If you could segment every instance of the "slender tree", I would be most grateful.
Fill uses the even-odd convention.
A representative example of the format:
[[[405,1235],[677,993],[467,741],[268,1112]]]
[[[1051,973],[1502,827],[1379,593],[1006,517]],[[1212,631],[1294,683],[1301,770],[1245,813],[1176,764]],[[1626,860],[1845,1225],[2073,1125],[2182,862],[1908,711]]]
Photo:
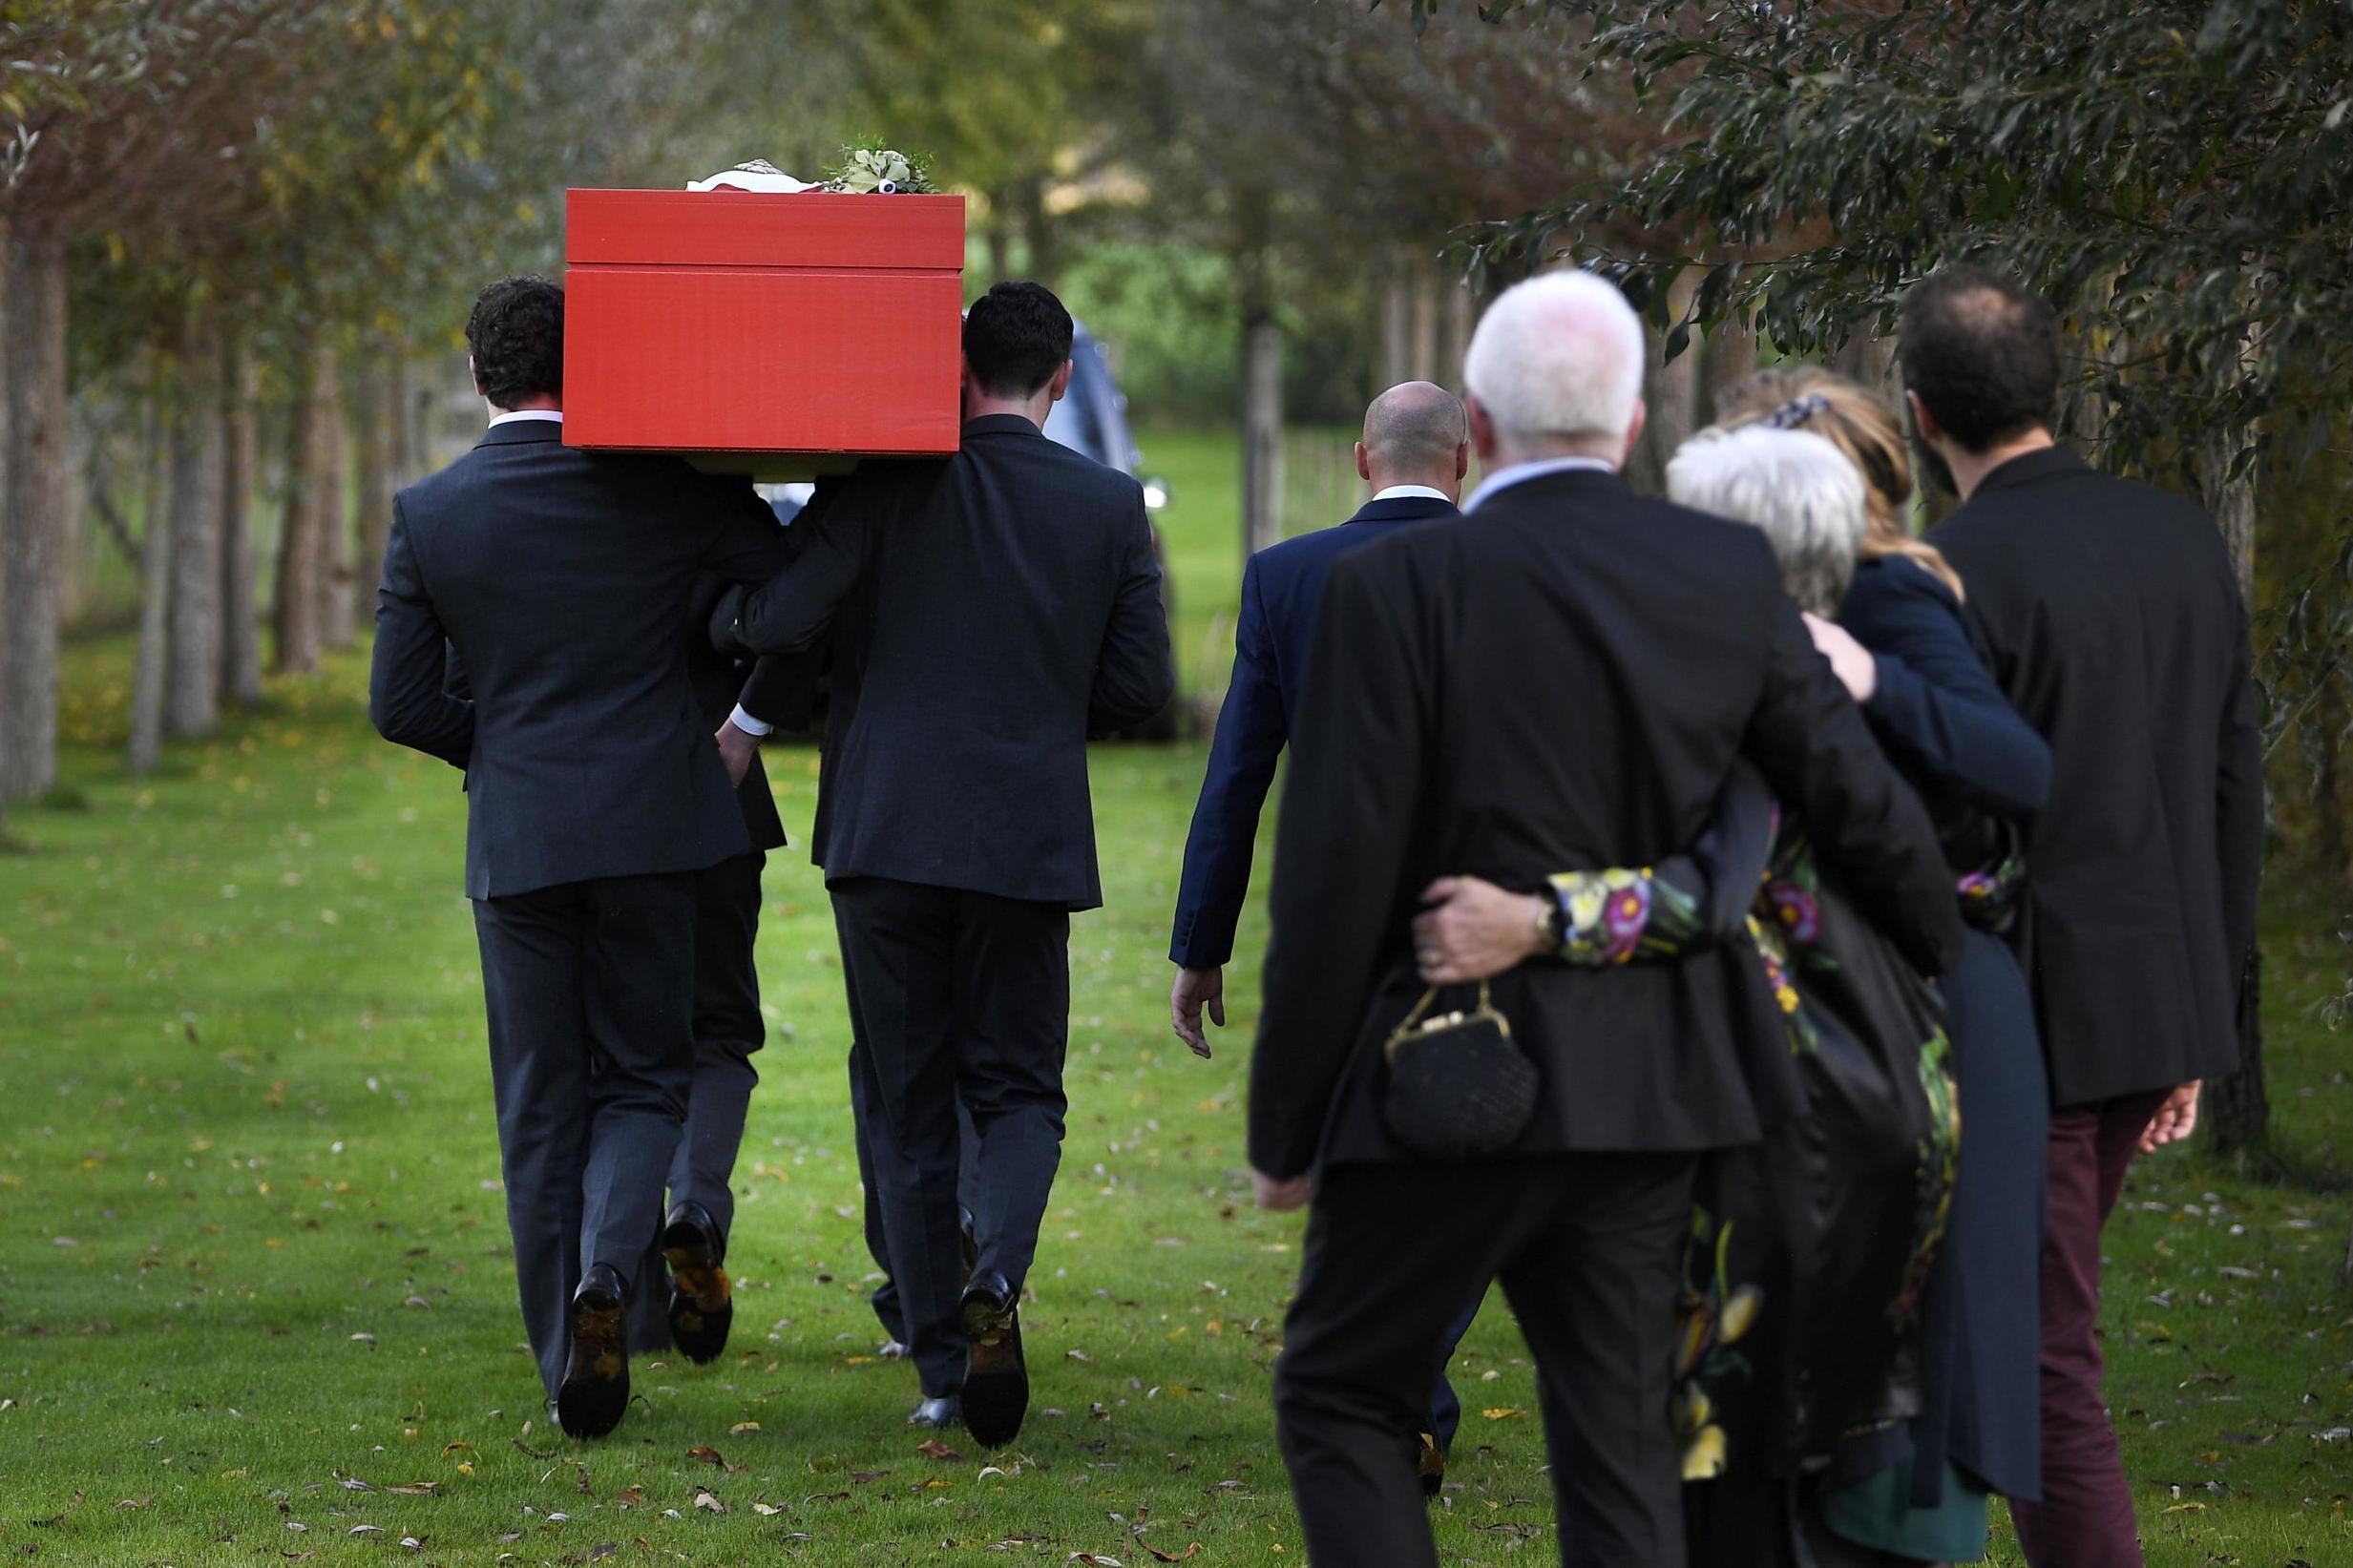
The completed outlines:
[[[5,363],[8,401],[7,522],[0,543],[0,672],[4,672],[5,749],[0,751],[0,797],[17,798],[46,790],[54,782],[57,723],[57,659],[70,450],[64,396],[67,376],[66,251],[59,235],[19,220],[9,245],[7,295],[9,315]]]
[[[328,648],[348,648],[355,641],[354,572],[349,503],[347,411],[337,357],[330,346],[320,355],[311,390],[313,434],[316,445],[308,476],[319,541],[318,617],[322,643]]]
[[[248,708],[258,705],[263,698],[262,638],[251,523],[257,442],[249,370],[241,334],[235,328],[223,334],[220,394],[221,401],[222,623],[221,690],[222,701]]]
[[[223,631],[224,533],[219,345],[209,319],[191,324],[179,358],[181,408],[174,421],[168,516],[150,523],[167,527],[173,538],[168,554],[168,656],[164,715],[166,732],[183,738],[210,735],[219,722]]]
[[[310,395],[318,381],[319,349],[314,344],[305,351],[302,374],[296,384],[301,389],[292,407],[285,429],[283,514],[273,598],[275,643],[272,668],[279,673],[306,673],[317,668],[321,647],[320,608],[321,524],[312,479],[318,442],[316,407]]]

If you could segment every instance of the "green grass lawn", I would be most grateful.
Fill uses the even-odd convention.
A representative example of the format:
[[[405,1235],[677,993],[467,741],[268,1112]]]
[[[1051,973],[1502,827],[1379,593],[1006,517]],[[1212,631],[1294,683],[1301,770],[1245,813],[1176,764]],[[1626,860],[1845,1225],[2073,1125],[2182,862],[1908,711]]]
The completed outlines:
[[[463,802],[450,769],[377,742],[362,716],[359,656],[272,689],[269,708],[137,783],[117,766],[128,652],[108,642],[71,655],[64,788],[9,822],[30,851],[0,862],[0,1558],[80,1564],[583,1561],[1063,1562],[1082,1553],[1126,1562],[1297,1563],[1302,1550],[1272,1441],[1267,1385],[1300,1226],[1249,1205],[1241,1101],[1255,964],[1239,965],[1235,1026],[1216,1061],[1195,1062],[1166,1034],[1165,929],[1201,754],[1196,746],[1099,750],[1094,770],[1109,908],[1075,922],[1070,1140],[1025,1319],[1038,1388],[1031,1424],[1010,1453],[929,1458],[901,1422],[917,1392],[909,1369],[877,1360],[842,1077],[847,1034],[823,890],[797,848],[771,860],[761,957],[772,1031],[740,1176],[738,1344],[720,1366],[638,1365],[641,1402],[614,1439],[578,1445],[548,1429],[512,1292],[471,920],[459,890]],[[2353,1563],[2353,1297],[2337,1283],[2348,1215],[2342,1199],[2241,1181],[2197,1155],[2145,1165],[2111,1235],[2113,1391],[2154,1565]],[[1438,1531],[1448,1560],[1550,1561],[1551,1510],[1525,1351],[1500,1303],[1481,1319],[1458,1368],[1470,1411]],[[2353,1164],[2343,1052],[2307,1009],[2344,970],[2328,906],[2292,890],[2272,903],[2274,1094],[2299,1168],[2327,1177]],[[1230,606],[1238,559],[1214,534],[1215,454],[1147,443],[1180,487],[1168,532],[1190,617]],[[813,753],[774,760],[785,817],[800,841],[813,806]],[[1241,950],[1265,935],[1254,907]]]

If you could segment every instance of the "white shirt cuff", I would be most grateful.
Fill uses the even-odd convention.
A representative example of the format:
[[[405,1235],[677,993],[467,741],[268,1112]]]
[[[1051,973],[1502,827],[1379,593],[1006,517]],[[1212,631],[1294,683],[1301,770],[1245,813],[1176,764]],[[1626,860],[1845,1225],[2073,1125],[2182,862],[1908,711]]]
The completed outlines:
[[[732,711],[729,721],[746,734],[755,737],[765,737],[772,731],[773,726],[753,717],[739,703]]]

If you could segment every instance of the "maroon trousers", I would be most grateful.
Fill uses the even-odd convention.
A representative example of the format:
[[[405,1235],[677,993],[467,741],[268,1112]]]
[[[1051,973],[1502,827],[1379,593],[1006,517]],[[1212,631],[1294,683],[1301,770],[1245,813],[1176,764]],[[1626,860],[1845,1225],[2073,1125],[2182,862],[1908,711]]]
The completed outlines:
[[[2048,1155],[2048,1216],[2042,1263],[2041,1387],[2043,1501],[2010,1505],[2017,1533],[2030,1568],[2143,1568],[2132,1501],[2103,1396],[2103,1357],[2097,1333],[2101,1230],[2116,1203],[2138,1139],[2166,1096],[2163,1091],[2055,1110],[2050,1119]]]

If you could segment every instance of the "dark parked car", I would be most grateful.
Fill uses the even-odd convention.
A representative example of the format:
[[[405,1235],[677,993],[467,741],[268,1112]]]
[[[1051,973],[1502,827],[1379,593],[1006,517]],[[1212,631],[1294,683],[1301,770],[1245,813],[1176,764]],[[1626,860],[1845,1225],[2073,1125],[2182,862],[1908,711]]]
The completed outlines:
[[[1050,412],[1044,430],[1045,435],[1099,462],[1140,478],[1147,510],[1155,512],[1166,506],[1169,495],[1165,481],[1140,473],[1141,454],[1135,445],[1126,415],[1126,404],[1101,346],[1082,325],[1077,328],[1072,350],[1073,376],[1066,395]],[[1123,733],[1123,739],[1167,741],[1179,738],[1181,700],[1174,700],[1154,719]],[[781,522],[789,524],[812,493],[813,486],[789,483],[768,489],[768,497]],[[1172,632],[1175,624],[1174,592],[1162,539],[1155,525],[1152,541],[1163,571],[1163,601]]]

